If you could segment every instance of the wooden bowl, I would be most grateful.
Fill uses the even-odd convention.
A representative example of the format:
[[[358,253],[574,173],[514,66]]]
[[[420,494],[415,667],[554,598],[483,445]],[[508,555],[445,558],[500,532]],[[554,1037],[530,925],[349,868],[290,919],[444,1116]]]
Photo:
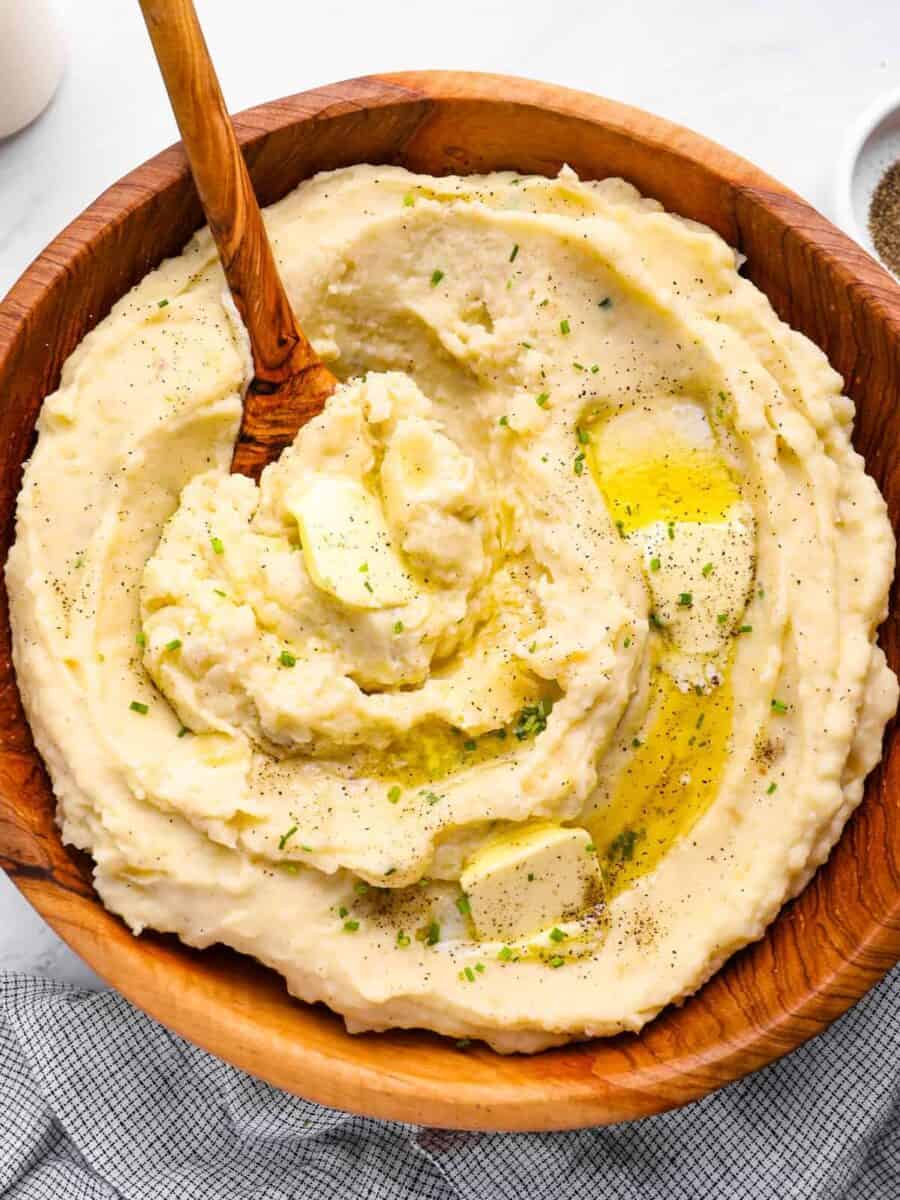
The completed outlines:
[[[786,907],[763,940],[740,953],[683,1007],[669,1009],[642,1032],[526,1056],[501,1057],[478,1045],[463,1050],[434,1034],[407,1032],[350,1037],[336,1015],[290,999],[278,976],[226,949],[193,953],[173,939],[150,934],[135,939],[92,892],[89,861],[60,844],[51,791],[22,713],[10,660],[6,595],[0,591],[0,863],[29,900],[76,952],[130,1000],[181,1034],[275,1085],[330,1105],[385,1118],[468,1129],[563,1129],[637,1118],[688,1102],[786,1053],[818,1032],[863,994],[900,956],[900,741],[890,728],[883,763],[869,778],[864,799],[828,862],[798,900]],[[360,162],[392,162],[434,174],[511,169],[552,175],[567,161],[585,178],[621,175],[670,209],[709,224],[747,256],[746,273],[769,297],[780,315],[820,345],[843,376],[858,408],[855,442],[887,499],[895,528],[900,517],[900,404],[900,289],[869,257],[796,196],[748,163],[682,128],[622,105],[547,85],[485,75],[425,72],[363,78],[277,101],[239,115],[235,122],[262,203],[272,203],[314,171]],[[5,560],[23,459],[29,454],[36,415],[44,395],[57,385],[62,361],[123,293],[164,257],[177,253],[202,220],[183,155],[175,146],[115,184],[49,246],[23,276],[0,308],[0,553]],[[894,670],[900,668],[896,589],[881,639]]]

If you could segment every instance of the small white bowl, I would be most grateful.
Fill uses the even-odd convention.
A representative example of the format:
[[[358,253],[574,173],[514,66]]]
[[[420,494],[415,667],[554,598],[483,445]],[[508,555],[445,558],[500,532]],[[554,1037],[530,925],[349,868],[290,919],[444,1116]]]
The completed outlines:
[[[836,209],[837,223],[869,252],[886,266],[877,254],[869,229],[868,216],[871,197],[885,170],[900,157],[900,89],[881,97],[860,116],[846,141],[838,163]]]

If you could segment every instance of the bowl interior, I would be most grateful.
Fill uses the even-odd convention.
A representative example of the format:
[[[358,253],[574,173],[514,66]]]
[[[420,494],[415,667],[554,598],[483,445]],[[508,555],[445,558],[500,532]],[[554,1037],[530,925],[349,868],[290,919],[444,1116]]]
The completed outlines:
[[[822,1029],[888,969],[900,954],[900,816],[896,803],[900,748],[890,730],[884,762],[868,781],[865,800],[830,859],[798,901],[788,906],[762,941],[742,952],[681,1008],[668,1010],[638,1036],[629,1035],[525,1057],[502,1058],[483,1048],[461,1049],[420,1031],[349,1037],[333,1014],[290,1000],[279,978],[249,960],[221,949],[198,954],[154,933],[135,939],[95,899],[87,860],[61,844],[53,820],[53,797],[23,717],[10,661],[6,597],[0,584],[0,861],[33,904],[99,973],[147,1012],[231,1062],[301,1095],[369,1115],[464,1128],[561,1129],[638,1117],[686,1102],[773,1059]],[[668,208],[711,225],[747,256],[746,274],[766,292],[780,315],[817,342],[844,376],[858,407],[855,441],[888,501],[895,528],[900,520],[900,474],[894,470],[900,432],[900,288],[863,252],[789,191],[725,150],[648,114],[548,85],[481,75],[424,72],[356,80],[265,105],[235,119],[261,201],[272,202],[317,170],[358,162],[394,162],[435,174],[503,169],[553,174],[567,161],[587,179],[620,174]],[[6,559],[21,471],[42,397],[57,384],[62,361],[123,293],[163,258],[179,251],[202,219],[181,152],[173,147],[109,190],[36,261],[0,308],[0,554]],[[896,591],[881,639],[894,669],[900,667]]]

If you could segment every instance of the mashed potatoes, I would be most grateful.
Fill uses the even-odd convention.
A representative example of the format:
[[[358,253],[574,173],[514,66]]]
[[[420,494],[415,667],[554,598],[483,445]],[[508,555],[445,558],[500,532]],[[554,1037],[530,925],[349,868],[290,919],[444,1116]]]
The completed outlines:
[[[883,501],[849,442],[852,407],[821,352],[777,319],[764,296],[738,275],[735,254],[710,230],[667,214],[623,183],[498,176],[431,179],[393,168],[357,167],[314,178],[267,212],[280,267],[302,323],[343,386],[257,484],[227,472],[251,362],[207,230],[135,288],[76,350],[41,415],[39,443],[26,473],[8,572],[18,677],[37,742],[52,775],[65,839],[93,854],[99,895],[135,929],[171,930],[195,947],[223,941],[280,970],[294,995],[338,1009],[352,1030],[418,1025],[517,1051],[636,1027],[698,987],[734,949],[756,937],[829,852],[876,761],[898,687],[874,641],[893,570],[894,544]]]

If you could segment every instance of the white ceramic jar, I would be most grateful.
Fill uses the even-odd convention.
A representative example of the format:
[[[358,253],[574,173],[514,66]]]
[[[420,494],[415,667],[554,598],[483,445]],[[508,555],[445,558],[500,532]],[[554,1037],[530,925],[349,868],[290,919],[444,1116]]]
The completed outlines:
[[[0,0],[0,138],[6,137],[25,127],[41,113],[53,97],[62,75],[64,64],[64,45],[60,26],[50,0]]]

